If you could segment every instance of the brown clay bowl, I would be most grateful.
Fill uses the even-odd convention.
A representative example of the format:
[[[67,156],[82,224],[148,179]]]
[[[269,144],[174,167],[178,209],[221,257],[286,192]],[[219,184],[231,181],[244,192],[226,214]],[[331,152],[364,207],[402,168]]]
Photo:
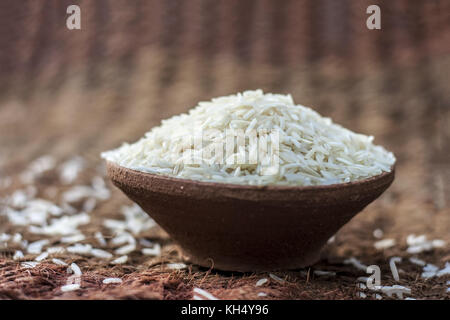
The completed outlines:
[[[355,182],[323,186],[294,187],[290,186],[251,186],[204,182],[176,178],[140,172],[119,166],[111,162],[107,162],[107,173],[115,185],[140,206],[181,246],[191,262],[202,266],[231,271],[264,271],[299,268],[314,264],[319,258],[320,251],[330,237],[334,235],[342,226],[385,191],[394,179],[395,172],[393,167],[391,172]]]

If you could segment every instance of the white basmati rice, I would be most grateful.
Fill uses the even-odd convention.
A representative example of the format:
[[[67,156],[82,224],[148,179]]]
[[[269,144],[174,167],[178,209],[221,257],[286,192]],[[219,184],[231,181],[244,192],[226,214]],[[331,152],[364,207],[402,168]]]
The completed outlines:
[[[156,243],[153,247],[154,248],[144,248],[140,251],[142,251],[142,254],[152,256],[159,256],[161,253],[161,248],[160,244]]]
[[[52,262],[58,265],[64,266],[68,266],[66,265],[68,264],[63,261],[59,259],[55,258],[54,259],[53,257]]]
[[[41,240],[40,240],[30,243],[27,248],[27,252],[31,254],[40,254],[42,251],[42,249],[44,246],[49,244],[49,240],[45,239]]]
[[[59,169],[60,173],[60,178],[61,182],[65,184],[69,184],[75,181],[78,175],[85,165],[85,163],[84,159],[78,156],[77,156],[62,164]]]
[[[421,275],[421,277],[426,279],[431,278],[433,278],[437,273],[439,269],[438,267],[432,264],[427,264],[427,265],[423,267],[423,271]]]
[[[22,251],[18,250],[16,251],[15,252],[15,253],[13,257],[14,260],[19,260],[25,257],[24,256],[24,255]]]
[[[13,243],[18,243],[19,245],[22,241],[22,237],[23,238],[21,234],[19,233],[15,233],[12,239]]]
[[[42,253],[35,258],[35,261],[39,262],[45,260],[49,255],[49,253],[47,252],[43,252],[45,253]]]
[[[154,128],[134,144],[125,144],[117,149],[102,153],[102,157],[121,166],[140,171],[188,179],[238,184],[260,185],[265,184],[290,185],[320,185],[349,182],[363,179],[390,171],[395,161],[394,155],[383,148],[372,143],[373,137],[355,133],[336,124],[309,108],[299,105],[295,105],[290,95],[264,94],[261,89],[213,99],[208,102],[201,102],[186,114],[181,114],[162,121],[161,125]],[[236,135],[240,130],[247,134],[245,143],[235,150],[226,143],[229,134]],[[278,144],[278,152],[270,157],[268,152],[262,152],[258,147],[269,142]],[[220,150],[221,145],[227,149],[225,160],[210,150]],[[202,143],[196,143],[200,137]],[[254,130],[255,136],[250,135]],[[229,161],[234,159],[241,161]]]
[[[50,254],[61,254],[65,252],[65,248],[58,246],[54,247],[51,247],[47,248],[46,252],[48,252]]]
[[[409,261],[414,264],[421,266],[425,266],[426,264],[426,262],[424,260],[413,257],[409,258]]]
[[[113,257],[114,256],[110,253],[106,251],[101,249],[93,248],[91,251],[91,255],[95,257],[105,259],[109,259]]]
[[[43,173],[52,169],[55,167],[56,163],[55,159],[51,156],[49,155],[45,155],[33,161],[26,170],[22,173],[20,177],[22,182],[26,184],[30,184],[31,183],[38,177]]]
[[[269,276],[269,277],[278,282],[283,283],[285,282],[285,280],[279,277],[274,274],[270,273]]]
[[[91,254],[92,246],[89,244],[82,244],[76,243],[75,245],[68,247],[67,246],[67,251],[71,253],[84,255],[88,255]]]
[[[446,262],[445,267],[439,271],[438,271],[436,275],[439,277],[447,275],[450,275],[450,263],[448,262]]]
[[[382,286],[380,289],[381,292],[389,296],[390,297],[392,297],[394,294],[398,296],[398,298],[403,299],[403,294],[411,294],[411,289],[400,285],[394,285],[392,286]]]
[[[314,270],[314,274],[318,276],[335,276],[336,274],[336,272],[330,271]]]
[[[373,235],[374,237],[379,239],[383,237],[384,233],[383,230],[382,230],[378,228],[373,231]]]
[[[153,247],[155,243],[151,241],[144,238],[140,239],[139,240],[139,244],[144,247]]]
[[[390,248],[396,244],[396,243],[395,239],[382,239],[384,240],[380,240],[374,243],[374,247],[378,250],[382,250]]]
[[[367,297],[367,295],[366,294],[362,292],[358,292],[357,295],[359,298],[363,299]]]
[[[61,287],[61,291],[65,292],[74,291],[80,289],[80,284],[67,284],[69,285],[65,285]]]
[[[266,297],[267,295],[267,294],[263,292],[260,292],[256,295],[259,297]]]
[[[122,280],[119,278],[106,278],[102,281],[104,285],[105,284],[117,284],[122,283]]]
[[[389,262],[390,267],[392,275],[393,275],[394,280],[398,282],[400,280],[398,270],[396,264],[397,263],[399,263],[403,260],[399,257],[392,257]]]
[[[76,276],[81,276],[82,274],[82,272],[80,268],[77,264],[73,263],[69,266],[69,267],[67,271],[70,273],[72,273]]]
[[[74,243],[79,242],[85,240],[85,236],[82,234],[75,234],[70,236],[64,237],[63,236],[60,240],[61,243]]]
[[[268,282],[268,279],[267,278],[263,278],[259,280],[258,280],[255,285],[256,286],[261,286]]]
[[[136,244],[132,243],[121,247],[115,250],[115,254],[120,255],[126,255],[136,250]]]
[[[183,263],[169,263],[165,266],[168,268],[174,270],[180,270],[188,267],[187,266],[187,265]]]
[[[431,240],[427,240],[427,239],[426,235],[422,235],[416,236],[414,234],[410,234],[407,238],[407,243],[409,246],[407,250],[408,253],[413,254],[417,254],[423,252],[430,251],[436,248],[441,248],[445,247],[446,243],[445,241],[439,239]]]
[[[196,300],[218,300],[218,298],[217,298],[210,293],[202,289],[196,287],[196,288],[193,289],[194,295],[193,299]]]
[[[121,256],[117,258],[110,262],[112,264],[123,264],[127,262],[128,260],[128,256],[126,255],[122,255],[124,256]]]
[[[11,239],[11,235],[5,233],[1,233],[3,234],[0,234],[0,242],[7,242]]]
[[[115,237],[111,239],[111,244],[116,245],[121,245],[126,243],[131,244],[135,244],[136,242],[135,238],[130,234],[127,232],[122,232]]]
[[[365,272],[366,272],[368,266],[362,263],[354,257],[352,257],[350,258],[345,260],[343,264],[352,265],[356,268]]]
[[[21,262],[21,266],[25,268],[32,268],[36,267],[39,263],[40,262],[31,261],[27,261],[22,263]]]

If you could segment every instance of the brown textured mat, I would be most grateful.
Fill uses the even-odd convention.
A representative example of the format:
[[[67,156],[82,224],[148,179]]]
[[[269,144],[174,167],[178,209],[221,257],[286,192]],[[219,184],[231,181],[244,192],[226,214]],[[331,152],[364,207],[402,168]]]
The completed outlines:
[[[399,284],[409,287],[413,298],[448,299],[448,276],[421,279],[422,267],[409,263],[406,242],[408,234],[425,234],[430,239],[442,239],[448,243],[445,247],[417,255],[442,269],[450,259],[450,102],[448,75],[450,68],[449,1],[378,1],[382,10],[382,31],[369,31],[365,27],[367,1],[345,1],[341,6],[334,1],[207,1],[103,1],[2,1],[0,8],[0,178],[11,177],[12,185],[0,189],[0,199],[24,187],[19,177],[31,161],[43,155],[51,154],[59,163],[75,155],[84,156],[88,165],[75,183],[88,185],[100,166],[99,152],[115,147],[123,141],[134,141],[162,119],[190,108],[200,100],[253,88],[292,94],[296,102],[312,107],[350,129],[375,136],[376,141],[394,152],[398,159],[397,178],[390,190],[343,228],[325,251],[321,261],[310,269],[277,273],[285,282],[276,281],[265,274],[241,274],[221,273],[192,266],[179,271],[167,270],[164,264],[182,261],[179,250],[164,233],[156,228],[138,235],[162,244],[162,257],[152,258],[133,252],[125,265],[111,266],[101,259],[65,253],[51,256],[79,264],[83,272],[80,291],[62,293],[60,288],[67,280],[66,268],[46,261],[34,268],[26,269],[11,258],[17,248],[10,241],[5,248],[0,242],[0,298],[41,299],[61,298],[106,299],[129,298],[168,299],[192,298],[192,288],[200,287],[223,299],[358,299],[357,278],[366,274],[343,262],[353,256],[365,264],[378,264],[382,269],[382,285],[395,285],[389,267],[389,257],[403,256]],[[107,218],[120,218],[119,207],[130,202],[109,184],[112,198],[97,203],[89,224],[80,228],[87,237],[83,242],[97,245],[92,235],[98,230],[109,236],[101,222]],[[61,184],[55,171],[49,171],[36,181],[38,196],[57,202],[67,186]],[[76,2],[82,7],[82,31],[70,31],[65,28],[65,8]],[[21,232],[26,240],[34,241],[41,237],[28,233],[26,228],[11,225],[0,214],[0,234]],[[383,251],[375,250],[373,231],[378,228],[384,230],[384,238],[396,239],[396,245]],[[123,284],[102,284],[103,278],[122,277]],[[336,276],[316,275],[313,270],[334,271]],[[266,277],[270,281],[261,287],[255,287],[256,280]],[[59,237],[53,237],[51,245],[58,245]],[[376,297],[369,291],[364,291],[371,300]],[[257,297],[263,291],[267,297]]]

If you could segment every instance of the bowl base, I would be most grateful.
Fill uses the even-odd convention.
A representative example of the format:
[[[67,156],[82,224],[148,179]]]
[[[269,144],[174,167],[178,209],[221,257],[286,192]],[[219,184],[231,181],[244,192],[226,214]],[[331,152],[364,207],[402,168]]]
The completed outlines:
[[[188,254],[183,250],[183,260],[185,263],[194,264],[209,269],[232,272],[267,272],[287,270],[296,270],[311,266],[318,262],[320,259],[320,252],[312,254],[307,257],[302,257],[301,261],[296,261],[291,264],[282,263],[278,265],[273,263],[266,265],[260,262],[256,264],[239,263],[235,260],[231,261],[222,261],[219,259],[208,258],[200,259]]]

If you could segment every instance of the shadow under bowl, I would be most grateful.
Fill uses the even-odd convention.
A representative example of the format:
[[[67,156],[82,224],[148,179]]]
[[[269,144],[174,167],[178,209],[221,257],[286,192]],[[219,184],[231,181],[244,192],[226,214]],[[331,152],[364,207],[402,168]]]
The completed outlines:
[[[365,207],[383,193],[394,180],[395,169],[364,180],[341,184],[299,187],[293,186],[254,186],[204,182],[146,173],[129,169],[107,161],[107,173],[112,182],[154,219],[182,248],[192,262],[201,266],[230,271],[266,271],[294,269],[314,264],[319,258],[321,249],[338,230]]]

